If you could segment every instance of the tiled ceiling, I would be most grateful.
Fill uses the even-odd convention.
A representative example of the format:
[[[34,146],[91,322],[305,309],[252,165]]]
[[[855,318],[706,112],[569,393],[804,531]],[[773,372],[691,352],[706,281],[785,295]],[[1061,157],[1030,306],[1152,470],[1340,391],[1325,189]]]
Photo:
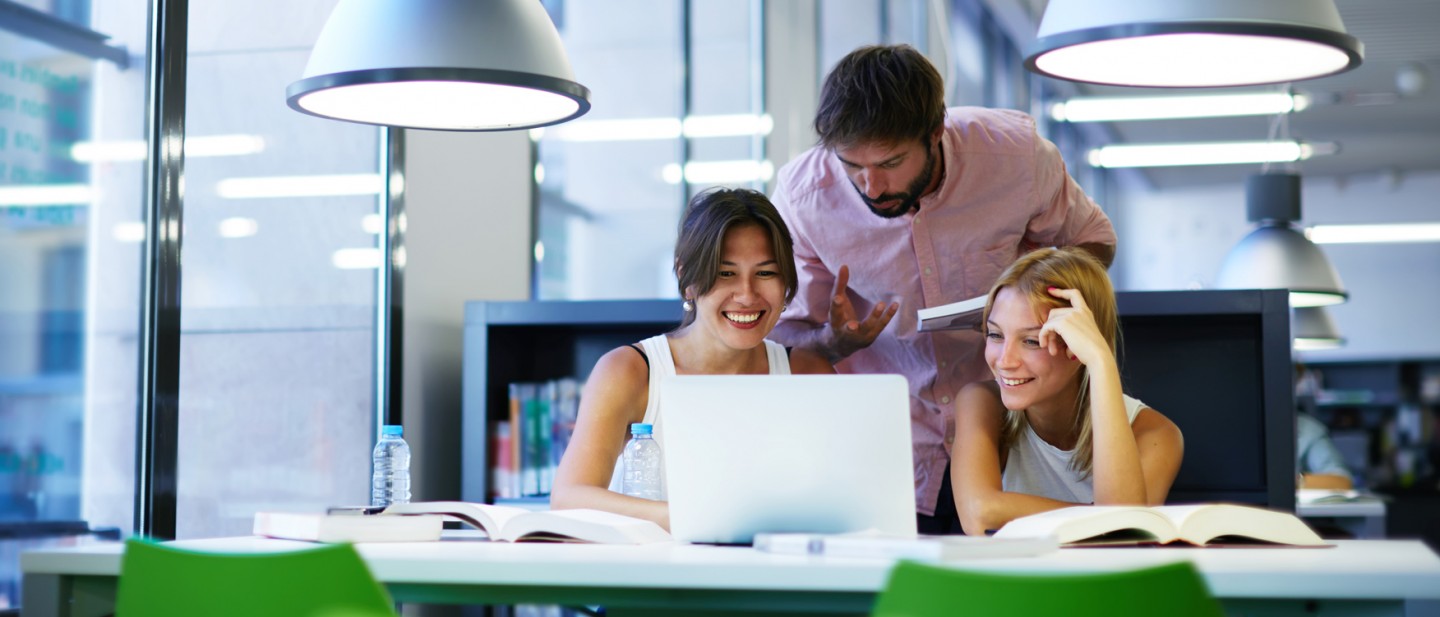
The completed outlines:
[[[1309,141],[1338,143],[1340,150],[1337,154],[1317,156],[1299,164],[1298,170],[1307,176],[1358,176],[1440,170],[1440,33],[1440,0],[1335,0],[1347,30],[1365,45],[1365,59],[1359,68],[1336,76],[1294,83],[1293,88],[1313,94],[1315,101],[1311,108],[1291,116],[1289,124],[1292,136]],[[1229,119],[1205,119],[1110,123],[1109,132],[1118,142],[1135,143],[1265,139],[1269,132],[1273,118],[1254,117]],[[1237,182],[1261,169],[1259,165],[1221,166],[1147,169],[1144,173],[1157,188]],[[1428,77],[1428,86],[1417,94],[1402,97],[1397,90],[1397,74],[1403,70],[1418,70]],[[1080,86],[1082,93],[1110,95],[1151,95],[1170,91],[1152,89]],[[1044,0],[1030,0],[1024,4],[1037,17],[1043,9]],[[1194,90],[1188,92],[1255,90],[1248,88]]]

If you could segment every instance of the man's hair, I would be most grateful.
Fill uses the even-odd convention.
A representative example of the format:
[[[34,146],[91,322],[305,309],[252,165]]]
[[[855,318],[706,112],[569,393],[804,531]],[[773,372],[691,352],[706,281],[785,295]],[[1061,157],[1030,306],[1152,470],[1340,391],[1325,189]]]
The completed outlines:
[[[822,88],[814,125],[823,146],[830,148],[866,143],[896,144],[911,140],[925,141],[942,123],[945,115],[944,84],[940,74],[925,56],[909,45],[865,46],[853,51],[840,60],[827,77]]]
[[[797,290],[798,280],[793,253],[793,242],[787,226],[776,208],[763,193],[748,189],[715,188],[697,194],[689,203],[680,224],[674,257],[674,268],[680,294],[684,298],[699,299],[713,288],[718,277],[725,235],[729,230],[746,225],[757,225],[768,235],[778,271],[785,286],[785,302],[792,300]],[[686,311],[681,326],[688,325],[694,318],[696,312]]]

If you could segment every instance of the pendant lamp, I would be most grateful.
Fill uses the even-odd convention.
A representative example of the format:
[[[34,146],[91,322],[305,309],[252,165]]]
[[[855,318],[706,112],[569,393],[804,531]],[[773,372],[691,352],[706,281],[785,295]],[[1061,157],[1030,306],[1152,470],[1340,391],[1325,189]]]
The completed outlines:
[[[1343,302],[1349,297],[1337,273],[1321,250],[1291,225],[1300,218],[1300,175],[1292,173],[1263,173],[1248,177],[1246,185],[1247,214],[1250,221],[1258,223],[1259,227],[1242,239],[1224,258],[1216,282],[1216,287],[1227,289],[1251,289],[1288,288],[1291,307],[1321,306]]]
[[[1035,40],[1024,62],[1029,70],[1058,79],[1108,85],[1162,87],[1211,87],[1283,83],[1321,77],[1356,68],[1363,60],[1363,44],[1346,32],[1333,0],[1104,0],[1049,0]]]
[[[1325,307],[1297,307],[1292,309],[1292,336],[1294,349],[1301,350],[1334,349],[1343,346],[1345,341]]]
[[[488,131],[525,129],[561,123],[583,115],[590,109],[589,89],[577,83],[557,31],[539,0],[341,0],[331,13],[314,48],[302,78],[287,87],[287,104],[297,111],[325,118],[368,124],[424,129]]]

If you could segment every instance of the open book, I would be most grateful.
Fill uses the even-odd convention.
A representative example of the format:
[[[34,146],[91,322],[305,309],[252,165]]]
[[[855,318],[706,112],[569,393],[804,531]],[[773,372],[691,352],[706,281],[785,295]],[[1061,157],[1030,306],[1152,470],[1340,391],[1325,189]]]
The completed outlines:
[[[873,532],[860,532],[845,534],[778,533],[758,533],[753,540],[756,550],[780,554],[821,555],[835,557],[891,559],[942,560],[1033,556],[1056,550],[1059,544],[1050,536],[1022,538],[1001,538],[957,535],[904,537]]]
[[[640,544],[671,541],[671,535],[654,522],[602,511],[583,509],[534,511],[518,507],[454,501],[434,501],[392,505],[384,509],[366,508],[333,509],[331,514],[295,515],[319,518],[317,526],[276,526],[274,513],[258,513],[254,533],[265,536],[327,542],[404,541],[437,540],[444,519],[459,521],[483,531],[492,541],[585,542],[619,544]],[[434,537],[401,540],[389,539],[379,532],[368,533],[392,525],[398,527],[407,525],[412,521],[429,521],[434,528]],[[338,530],[348,530],[347,537],[337,537]],[[262,519],[271,523],[262,530]]]
[[[1003,526],[994,536],[1000,539],[1051,535],[1063,545],[1153,544],[1183,543],[1200,546],[1267,543],[1297,546],[1330,546],[1299,518],[1290,513],[1250,506],[1231,504],[1198,504],[1154,507],[1128,506],[1079,506],[1059,509],[1019,518]]]
[[[981,330],[980,321],[988,296],[982,295],[957,302],[939,306],[919,309],[917,313],[918,331],[923,332],[945,330]]]

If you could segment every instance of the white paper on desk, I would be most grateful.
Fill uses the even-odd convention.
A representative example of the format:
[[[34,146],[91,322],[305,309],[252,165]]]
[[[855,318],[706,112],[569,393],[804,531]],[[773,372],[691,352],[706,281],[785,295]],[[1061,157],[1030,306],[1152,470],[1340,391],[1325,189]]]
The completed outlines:
[[[983,558],[1022,557],[1042,554],[1056,550],[1059,544],[1053,537],[1007,538],[950,535],[936,536],[901,537],[864,532],[852,534],[761,533],[755,536],[754,546],[758,550],[779,554],[812,555],[853,558],[904,559],[942,561]]]

